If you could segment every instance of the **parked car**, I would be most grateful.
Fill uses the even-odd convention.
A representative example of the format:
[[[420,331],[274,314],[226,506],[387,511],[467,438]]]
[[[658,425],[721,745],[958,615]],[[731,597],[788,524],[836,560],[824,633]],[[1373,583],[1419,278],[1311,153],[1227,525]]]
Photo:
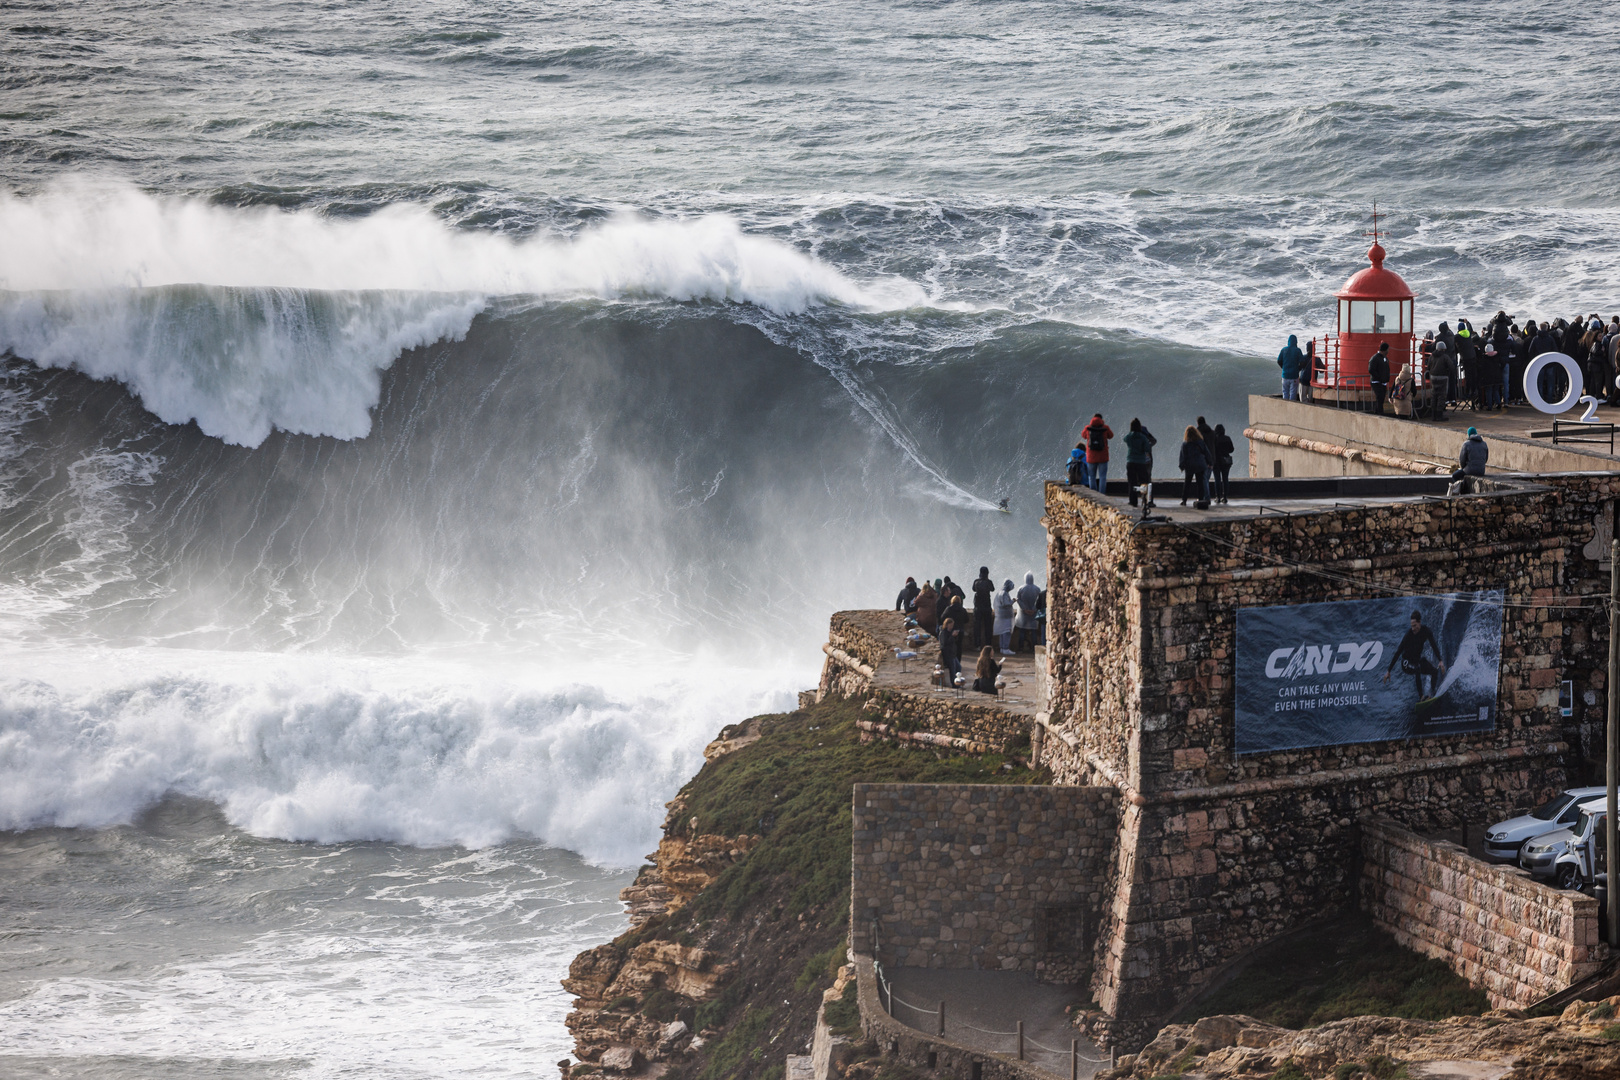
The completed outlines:
[[[1570,826],[1537,836],[1523,845],[1519,862],[1520,866],[1537,878],[1551,878],[1559,888],[1573,888],[1581,879],[1581,864],[1578,858],[1570,858],[1572,852],[1591,837],[1595,821],[1603,816],[1606,805],[1606,797],[1600,797],[1578,804],[1578,819]]]
[[[1569,789],[1563,791],[1541,806],[1527,813],[1496,823],[1486,833],[1483,846],[1486,858],[1493,861],[1514,862],[1519,860],[1522,845],[1531,838],[1575,824],[1578,818],[1580,804],[1592,798],[1606,795],[1606,789],[1601,786]]]
[[[1554,883],[1561,888],[1577,888],[1595,895],[1601,893],[1606,885],[1607,871],[1605,826],[1607,818],[1606,798],[1582,804],[1582,819],[1574,829],[1575,835],[1556,859],[1553,873]],[[1545,838],[1537,838],[1538,845]]]

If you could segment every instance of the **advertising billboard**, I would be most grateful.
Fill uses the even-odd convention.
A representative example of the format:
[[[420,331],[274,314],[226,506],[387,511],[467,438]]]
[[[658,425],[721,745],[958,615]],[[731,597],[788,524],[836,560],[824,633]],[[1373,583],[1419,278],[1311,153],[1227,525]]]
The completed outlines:
[[[1493,730],[1495,725],[1502,636],[1502,591],[1482,592],[1239,609],[1237,619],[1235,750],[1240,754]]]

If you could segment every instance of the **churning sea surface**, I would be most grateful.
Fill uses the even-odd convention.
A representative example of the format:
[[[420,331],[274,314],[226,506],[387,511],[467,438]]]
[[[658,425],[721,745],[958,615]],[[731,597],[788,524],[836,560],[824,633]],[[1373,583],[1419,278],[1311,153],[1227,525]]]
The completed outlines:
[[[1014,578],[1044,565],[1041,494],[1090,414],[1144,419],[1172,460],[1177,431],[1199,414],[1240,434],[1250,392],[1273,392],[1283,336],[1329,327],[1334,289],[1363,263],[1372,202],[1385,213],[1390,261],[1417,290],[1418,319],[1620,311],[1620,86],[1616,33],[1600,11],[1567,3],[1506,2],[707,3],[13,2],[0,16],[0,1076],[113,1078],[546,1077],[570,1050],[560,979],[573,955],[625,927],[616,894],[653,844],[668,800],[721,724],[788,706],[814,680],[830,611],[889,603],[905,575]]]

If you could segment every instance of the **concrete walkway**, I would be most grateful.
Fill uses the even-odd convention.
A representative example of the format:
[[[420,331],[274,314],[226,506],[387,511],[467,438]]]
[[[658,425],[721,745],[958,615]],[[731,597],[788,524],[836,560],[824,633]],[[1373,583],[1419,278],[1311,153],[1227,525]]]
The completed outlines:
[[[939,658],[939,645],[934,638],[915,648],[907,642],[903,616],[898,612],[873,610],[843,612],[853,625],[882,643],[889,653],[875,668],[874,687],[885,690],[896,690],[932,698],[960,700],[974,704],[998,708],[1014,714],[1033,717],[1037,709],[1037,692],[1034,655],[1028,651],[1009,658],[996,655],[1007,683],[1006,690],[995,696],[970,691],[941,689],[930,686],[932,671]],[[962,659],[964,673],[971,682],[978,652],[970,650]],[[916,651],[918,656],[902,663],[893,656],[896,649]]]
[[[1010,1058],[1016,1056],[1016,1023],[1022,1018],[1025,1028],[1026,1061],[1060,1078],[1070,1077],[1070,1041],[1079,1039],[1079,1076],[1090,1077],[1108,1066],[1106,1055],[1084,1038],[1065,1013],[1065,1006],[1079,1003],[1082,994],[1074,988],[1045,984],[1026,973],[964,969],[884,968],[884,974],[893,993],[893,1018],[926,1034],[937,1035],[939,1002],[945,1001],[945,1037],[955,1043]]]

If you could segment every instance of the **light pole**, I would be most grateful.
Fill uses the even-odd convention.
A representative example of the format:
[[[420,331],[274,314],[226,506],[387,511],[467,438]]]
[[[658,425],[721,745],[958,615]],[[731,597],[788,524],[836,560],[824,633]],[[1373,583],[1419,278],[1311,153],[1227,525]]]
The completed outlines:
[[[1620,688],[1616,685],[1620,674],[1620,537],[1616,537],[1611,543],[1611,596],[1609,627],[1609,661],[1606,687],[1607,709],[1606,742],[1606,783],[1607,787],[1605,835],[1607,920],[1610,949],[1620,949],[1620,888],[1616,888],[1615,869],[1620,857],[1620,799],[1617,795],[1617,786],[1620,782]]]

